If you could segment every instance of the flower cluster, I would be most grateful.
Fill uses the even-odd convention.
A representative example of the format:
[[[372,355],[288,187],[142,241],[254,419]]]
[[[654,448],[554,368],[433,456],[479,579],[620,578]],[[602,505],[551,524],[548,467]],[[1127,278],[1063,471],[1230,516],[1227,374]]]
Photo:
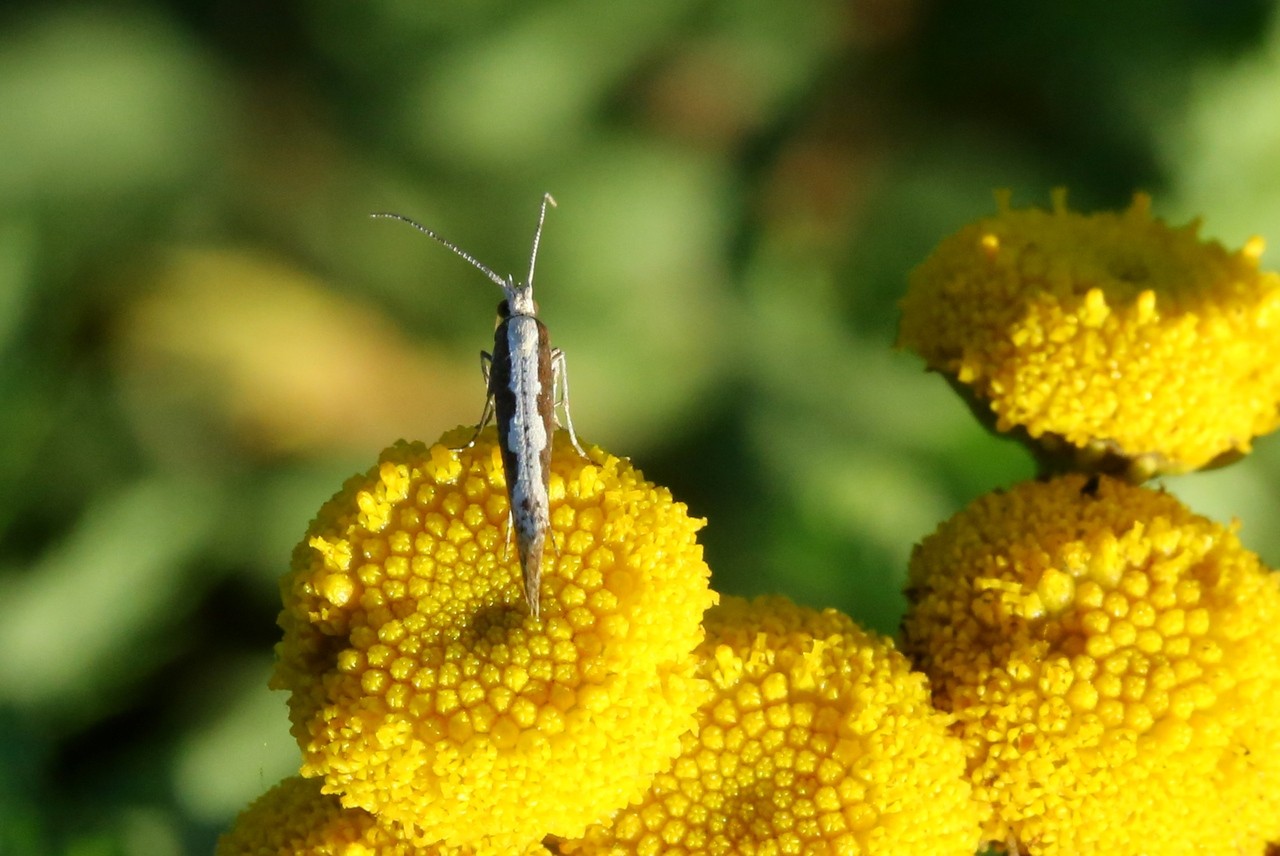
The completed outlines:
[[[964,756],[960,743],[946,732],[950,719],[931,708],[926,681],[888,641],[858,628],[851,619],[833,610],[818,612],[776,597],[748,601],[729,596],[706,617],[707,638],[700,648],[699,674],[710,681],[715,691],[698,712],[698,728],[683,736],[680,756],[670,769],[656,777],[644,799],[589,830],[583,841],[561,842],[562,852],[573,854],[799,854],[973,854],[978,840],[982,812],[963,776]]]
[[[1045,477],[977,499],[914,549],[902,653],[839,612],[807,609],[780,597],[717,600],[695,535],[703,523],[623,461],[596,448],[584,459],[561,434],[554,441],[541,616],[528,613],[512,548],[506,480],[494,432],[453,431],[435,444],[397,443],[320,508],[281,583],[284,604],[273,686],[287,691],[302,772],[253,803],[219,844],[218,856],[403,856],[743,854],[970,854],[985,843],[1032,855],[1262,853],[1280,843],[1280,578],[1241,544],[1235,529],[1194,514],[1169,493],[1133,482],[1226,461],[1280,421],[1280,277],[1258,271],[1259,241],[1235,254],[1152,218],[1142,195],[1122,214],[1075,215],[1057,195],[1053,212],[1001,210],[948,240],[913,273],[900,336],[1004,431],[1018,431],[1040,455]]]
[[[1175,229],[1150,215],[1150,199],[1139,193],[1127,211],[1086,216],[1067,209],[1063,192],[1056,193],[1053,210],[1010,209],[1007,195],[1000,196],[998,214],[969,225],[945,240],[912,274],[903,305],[899,340],[959,386],[979,411],[993,415],[996,429],[1029,437],[1038,452],[1071,458],[1071,464],[1124,473],[1136,481],[1158,472],[1181,472],[1228,460],[1250,450],[1251,440],[1280,424],[1280,275],[1258,270],[1264,243],[1256,237],[1237,253],[1198,238],[1198,223]]]
[[[861,630],[843,614],[802,609],[781,598],[729,602],[702,619],[715,599],[695,536],[702,523],[620,460],[594,448],[586,462],[559,436],[552,462],[552,528],[541,618],[528,614],[502,529],[508,512],[501,464],[492,431],[467,448],[462,428],[435,445],[397,443],[370,472],[353,478],[319,511],[282,582],[284,632],[272,685],[289,691],[293,731],[303,751],[302,778],[287,780],[248,809],[221,842],[219,856],[255,853],[463,856],[545,853],[544,838],[564,853],[971,853],[979,840],[983,807],[972,798],[961,742],[946,732],[951,718],[931,708],[926,681],[889,642]]]
[[[1151,217],[1145,195],[1120,214],[1079,215],[1068,210],[1060,192],[1051,211],[1013,210],[1002,196],[999,213],[950,237],[914,272],[903,308],[900,342],[915,349],[1001,431],[1018,431],[1037,454],[1048,478],[980,498],[923,541],[911,557],[904,647],[932,681],[935,705],[954,715],[976,793],[993,808],[984,833],[988,841],[1037,856],[1080,854],[1262,853],[1280,840],[1280,577],[1240,544],[1236,531],[1194,514],[1168,493],[1128,483],[1223,462],[1248,452],[1252,438],[1275,428],[1280,408],[1280,278],[1258,270],[1261,240],[1234,254],[1197,237],[1197,223],[1176,230]]]

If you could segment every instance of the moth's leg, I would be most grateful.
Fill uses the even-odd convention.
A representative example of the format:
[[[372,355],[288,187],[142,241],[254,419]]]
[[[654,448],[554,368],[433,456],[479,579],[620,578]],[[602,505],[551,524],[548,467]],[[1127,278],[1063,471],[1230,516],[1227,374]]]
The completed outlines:
[[[481,351],[480,358],[482,375],[485,382],[486,396],[482,413],[475,432],[470,440],[457,450],[471,448],[475,444],[480,434],[492,419],[494,415],[494,397],[489,387],[491,371],[492,357],[488,352]]]
[[[562,408],[565,418],[565,426],[569,432],[571,441],[578,454],[584,458],[588,457],[578,441],[571,419],[569,393],[569,388],[566,359],[563,351],[557,348],[552,350],[551,356],[553,372],[553,398],[556,404]],[[558,388],[559,392],[557,397],[554,392]]]

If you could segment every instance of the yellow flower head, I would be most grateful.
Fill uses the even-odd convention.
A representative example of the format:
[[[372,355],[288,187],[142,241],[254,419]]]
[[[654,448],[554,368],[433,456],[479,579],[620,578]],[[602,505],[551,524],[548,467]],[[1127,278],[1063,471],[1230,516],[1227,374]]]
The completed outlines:
[[[1106,477],[1071,475],[981,497],[917,546],[910,567],[912,606],[903,624],[908,651],[929,674],[938,706],[955,714],[977,791],[996,807],[988,833],[995,842],[1013,837],[1031,854],[1106,854],[1261,853],[1266,842],[1280,840],[1280,578],[1240,544],[1234,531],[1194,514],[1170,495]]]
[[[551,530],[544,556],[542,618],[532,618],[524,601],[514,545],[508,542],[508,499],[500,456],[492,429],[460,452],[472,432],[459,428],[432,446],[401,442],[385,451],[371,472],[352,478],[318,513],[282,582],[284,632],[272,686],[289,690],[293,731],[304,751],[303,775],[325,777],[326,792],[412,830],[416,841],[471,847],[479,854],[516,852],[549,833],[572,836],[643,792],[651,776],[675,755],[707,686],[693,675],[702,613],[716,600],[695,534],[702,525],[664,490],[646,482],[628,463],[596,449],[586,461],[557,433],[551,468]]]
[[[912,349],[961,388],[979,412],[990,409],[997,430],[1031,437],[1038,452],[1073,457],[1074,463],[1127,474],[1137,481],[1156,472],[1179,472],[1226,461],[1249,451],[1252,438],[1274,429],[1280,420],[1280,275],[1258,271],[1263,242],[1255,237],[1236,253],[1198,237],[1198,221],[1177,229],[1151,217],[1149,197],[1138,193],[1127,211],[1086,216],[1069,210],[1059,190],[1052,211],[1010,209],[1007,193],[998,197],[999,212],[947,238],[912,274],[902,308],[899,344]]]
[[[427,856],[428,851],[416,849],[377,824],[373,816],[358,809],[344,809],[337,797],[322,795],[320,781],[293,777],[283,781],[252,803],[237,819],[232,829],[219,839],[214,856]]]
[[[412,843],[393,825],[380,824],[374,816],[360,809],[345,809],[337,796],[322,794],[322,781],[295,776],[281,782],[253,803],[239,815],[230,831],[220,837],[214,856],[470,856],[470,850],[440,846],[420,846]],[[531,846],[517,856],[545,856],[549,852],[539,843]]]
[[[775,596],[750,602],[730,597],[708,614],[699,672],[716,690],[698,713],[698,729],[682,737],[682,753],[670,769],[656,777],[647,795],[606,823],[592,827],[583,840],[562,843],[562,852],[588,854],[711,854],[715,856],[762,854],[973,854],[979,841],[981,813],[964,778],[963,748],[947,732],[948,718],[931,708],[926,681],[888,641],[858,628],[849,618],[833,610],[818,613]]]

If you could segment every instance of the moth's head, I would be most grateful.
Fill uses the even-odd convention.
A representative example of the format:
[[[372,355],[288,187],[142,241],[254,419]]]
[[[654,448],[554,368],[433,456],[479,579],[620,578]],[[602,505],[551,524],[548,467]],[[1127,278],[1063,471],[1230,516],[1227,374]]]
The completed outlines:
[[[537,316],[537,305],[533,297],[532,286],[515,282],[510,276],[503,288],[506,298],[499,304],[498,311],[499,317],[504,320],[513,316]]]

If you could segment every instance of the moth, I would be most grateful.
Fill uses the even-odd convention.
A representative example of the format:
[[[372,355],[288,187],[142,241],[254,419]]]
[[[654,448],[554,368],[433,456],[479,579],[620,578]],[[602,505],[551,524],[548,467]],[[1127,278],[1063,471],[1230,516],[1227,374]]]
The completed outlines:
[[[570,440],[580,455],[587,457],[576,437],[569,410],[568,380],[564,352],[551,347],[547,328],[538,317],[533,294],[534,270],[547,208],[557,204],[548,192],[543,197],[532,244],[527,278],[520,282],[510,275],[502,277],[468,253],[425,226],[399,214],[377,213],[370,216],[400,220],[425,233],[482,272],[502,289],[504,298],[497,308],[498,319],[492,353],[481,352],[481,366],[486,385],[486,400],[472,445],[487,423],[496,418],[504,471],[507,480],[511,527],[514,531],[528,606],[534,618],[540,615],[541,564],[549,526],[549,485],[552,438],[558,423],[555,413],[557,403],[562,404]]]

